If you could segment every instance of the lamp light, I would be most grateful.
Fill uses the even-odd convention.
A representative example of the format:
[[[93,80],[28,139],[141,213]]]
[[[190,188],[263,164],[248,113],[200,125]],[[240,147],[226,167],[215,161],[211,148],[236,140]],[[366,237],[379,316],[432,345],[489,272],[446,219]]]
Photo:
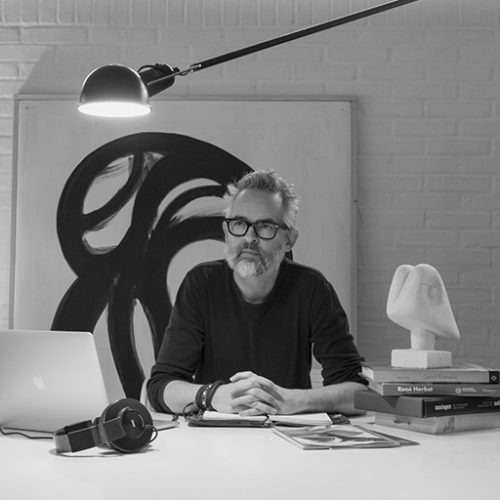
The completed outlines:
[[[397,0],[299,30],[240,49],[193,64],[182,70],[164,64],[144,65],[137,72],[123,65],[111,64],[100,67],[92,71],[85,80],[82,87],[78,108],[83,113],[101,116],[112,116],[116,117],[137,116],[148,113],[151,109],[149,98],[168,88],[173,85],[176,76],[182,76],[240,57],[306,36],[413,2],[418,0]]]

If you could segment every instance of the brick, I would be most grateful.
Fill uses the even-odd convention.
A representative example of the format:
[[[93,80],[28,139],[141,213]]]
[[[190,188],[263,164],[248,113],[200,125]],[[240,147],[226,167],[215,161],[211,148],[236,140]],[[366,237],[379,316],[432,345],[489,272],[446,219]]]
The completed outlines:
[[[450,230],[436,230],[430,229],[416,230],[414,229],[410,231],[399,230],[396,236],[395,242],[397,246],[437,247],[454,247],[458,242],[459,236],[458,231]]]
[[[414,46],[422,45],[424,41],[424,31],[417,29],[408,28],[408,29],[391,28],[382,30],[371,28],[360,30],[359,37],[359,42],[361,45],[376,46]]]
[[[393,97],[399,99],[422,99],[426,100],[433,99],[454,99],[458,97],[459,93],[459,88],[458,83],[424,82],[416,82],[412,83],[406,82],[395,82],[393,88]]]
[[[293,78],[302,81],[313,81],[350,80],[354,79],[355,73],[354,65],[342,64],[325,64],[309,62],[303,63],[298,62],[293,65]]]
[[[186,24],[185,11],[185,0],[169,0],[167,6],[167,22],[168,26],[183,26]]]
[[[467,247],[492,248],[496,248],[500,247],[500,230],[463,230],[460,237],[461,241],[461,244]]]
[[[0,80],[2,80],[10,78],[14,78],[18,76],[18,65],[14,62],[9,62],[5,63],[1,62],[0,65]]]
[[[495,193],[477,194],[463,193],[461,203],[463,209],[468,210],[478,210],[482,211],[487,210],[500,210],[500,196]]]
[[[204,26],[203,4],[201,0],[190,0],[185,3],[186,17],[186,26],[191,27],[200,27]]]
[[[29,44],[55,44],[68,43],[72,44],[77,43],[83,43],[87,41],[87,28],[83,27],[67,26],[60,26],[58,27],[36,27],[22,28],[20,34],[21,42]]]
[[[19,31],[19,27],[0,27],[0,43],[7,43],[18,42],[20,37]]]
[[[421,249],[410,249],[406,248],[402,249],[387,248],[381,249],[374,249],[368,248],[361,251],[360,266],[377,267],[384,270],[394,271],[399,263],[417,263],[425,261],[425,250]]]
[[[57,24],[58,20],[58,0],[39,0],[38,5],[38,20],[39,24]],[[23,14],[25,12],[23,7]],[[27,3],[23,5],[28,5]]]
[[[462,29],[455,27],[451,28],[429,29],[425,30],[425,43],[431,46],[437,46],[441,45],[450,46],[481,45],[489,46],[495,41],[495,29]]]
[[[391,191],[398,192],[417,192],[422,190],[423,182],[421,177],[417,176],[407,176],[379,175],[375,176],[362,176],[358,181],[358,188],[362,190],[372,189],[377,192],[387,192]]]
[[[244,26],[258,26],[258,2],[240,2],[239,17],[239,25]]]
[[[300,82],[288,81],[270,81],[264,80],[258,82],[256,86],[257,93],[263,95],[267,94],[279,96],[288,95],[305,96],[316,95],[314,96],[325,94],[323,84],[318,82],[308,82],[307,86]]]
[[[462,159],[463,173],[498,173],[500,162],[500,158],[496,157],[491,157],[484,155],[476,155],[472,156],[467,156]]]
[[[465,1],[461,2],[461,14],[463,26],[478,27],[476,26],[489,27],[495,27],[495,14],[498,13],[498,4],[496,5],[488,0],[476,0],[473,2]]]
[[[491,184],[491,178],[488,176],[480,176],[478,175],[462,176],[457,175],[445,176],[427,176],[426,189],[430,191],[455,192],[486,192],[490,190]]]
[[[286,44],[281,46],[277,46],[263,51],[259,54],[259,58],[263,61],[268,61],[289,62],[298,63],[302,62],[306,63],[322,63],[323,59],[323,49],[319,46],[313,46],[301,45],[297,43]]]
[[[469,101],[480,100],[486,100],[490,101],[495,100],[500,100],[500,85],[496,82],[483,82],[480,81],[476,82],[465,82],[460,85],[460,99]]]
[[[485,267],[480,269],[463,269],[459,270],[460,281],[462,286],[466,287],[470,285],[494,285],[500,283],[500,268]]]
[[[466,303],[468,304],[473,303],[480,303],[491,302],[491,291],[489,287],[481,287],[479,286],[475,287],[469,286],[465,288],[453,287],[446,288],[449,298],[451,305],[457,304]]]
[[[233,27],[238,26],[239,22],[239,2],[234,2],[234,0],[222,0],[223,8],[222,15],[223,13],[222,19],[224,27]]]
[[[382,154],[401,154],[414,155],[423,154],[425,147],[424,139],[411,137],[401,137],[397,138],[389,137],[363,137],[359,139],[359,150],[361,153]]]
[[[431,52],[428,46],[424,44],[412,46],[401,46],[391,47],[392,57],[392,62],[418,63],[422,63],[428,65],[435,63],[449,64],[458,61],[460,52],[457,47],[446,46],[432,47]],[[477,57],[474,62],[478,61]]]
[[[500,135],[500,120],[488,120],[484,119],[480,120],[463,120],[463,136],[477,137],[481,136],[496,137]]]
[[[424,65],[413,65],[398,63],[399,64],[389,63],[378,64],[366,63],[359,66],[359,79],[364,80],[420,80],[424,78]]]
[[[490,250],[484,249],[448,249],[427,249],[425,252],[425,261],[439,269],[450,267],[464,269],[462,268],[471,267],[476,268],[479,266],[489,267],[492,262]]]
[[[412,100],[411,102],[402,100],[398,101],[394,100],[388,100],[378,99],[365,102],[366,101],[361,101],[358,108],[363,115],[368,117],[377,116],[397,118],[400,117],[419,117],[423,116],[423,104]]]
[[[425,115],[431,118],[435,117],[450,118],[491,118],[491,104],[487,101],[474,101],[474,102],[454,100],[434,100],[425,102]]]
[[[421,209],[428,209],[431,207],[435,210],[458,210],[461,206],[461,193],[405,193],[403,194],[396,194],[392,207],[394,209],[406,209],[410,210]]]
[[[375,248],[396,246],[396,240],[399,230],[389,229],[385,228],[384,230],[366,229],[361,230],[358,235],[358,245],[361,247],[366,247]]]
[[[214,26],[219,27],[223,25],[222,12],[223,12],[221,2],[213,2],[210,7],[210,9],[204,9],[203,13],[204,15],[204,22],[206,26],[212,27]],[[228,25],[233,25],[232,23]]]
[[[167,2],[164,0],[150,0],[150,18],[151,26],[158,26],[165,27],[167,24]]]
[[[71,0],[59,0],[57,18],[59,23],[66,24],[70,24],[75,23],[76,17],[76,13],[75,9],[76,9],[75,3]]]
[[[371,47],[345,46],[339,47],[336,45],[330,44],[326,47],[327,61],[339,61],[352,63],[356,63],[369,61],[373,62],[377,61],[382,62],[389,60],[389,48],[385,47]]]
[[[372,210],[358,210],[359,216],[359,227],[361,228],[386,227],[392,229],[396,229],[412,227],[424,227],[424,215],[423,211],[408,211]]]
[[[247,58],[244,60],[236,60],[226,64],[224,68],[225,74],[231,79],[265,79],[273,79],[286,80],[291,78],[291,65],[284,63],[279,64],[273,63],[257,62]]]
[[[459,48],[459,58],[462,63],[468,63],[476,64],[479,60],[483,64],[495,64],[498,60],[498,49],[495,43],[489,46],[481,45],[467,45]]]
[[[22,21],[21,8],[21,2],[18,0],[4,0],[3,5],[3,21],[7,24],[18,24]]]
[[[486,139],[456,138],[437,138],[433,139],[428,139],[427,144],[427,152],[431,155],[454,155],[458,154],[463,155],[484,155],[489,153],[490,149],[490,141]]]
[[[89,28],[89,41],[94,44],[128,43],[133,44],[153,44],[156,40],[156,34],[154,29],[148,28],[113,27],[93,27]]]
[[[133,1],[132,0],[130,7],[130,24],[133,26],[147,26],[151,25],[151,21],[150,14],[151,7],[150,3]]]
[[[394,167],[390,170],[402,173],[411,173],[415,174],[420,173],[457,173],[460,168],[459,160],[456,158],[432,158],[416,157],[418,158],[400,156],[394,162]]]
[[[426,210],[425,223],[426,227],[433,228],[486,228],[491,227],[491,216],[487,211],[481,212],[469,212],[455,211],[453,212]]]
[[[92,23],[94,19],[93,2],[92,0],[78,0],[75,5],[76,11],[76,20],[77,24],[88,24]]]
[[[425,119],[399,119],[395,120],[395,127],[396,135],[401,136],[429,136],[433,137],[438,136],[451,136],[456,134],[457,130],[457,125],[455,120],[449,119]]]
[[[491,80],[493,77],[494,69],[492,64],[444,64],[435,64],[427,68],[429,81],[478,81]]]

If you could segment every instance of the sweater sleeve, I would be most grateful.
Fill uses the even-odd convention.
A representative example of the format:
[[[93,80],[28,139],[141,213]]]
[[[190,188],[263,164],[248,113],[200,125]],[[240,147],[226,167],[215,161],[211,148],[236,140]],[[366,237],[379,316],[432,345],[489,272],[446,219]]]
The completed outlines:
[[[152,368],[150,377],[147,383],[147,391],[149,400],[156,411],[172,412],[163,401],[163,393],[166,386],[171,380],[182,380],[193,383],[193,376],[198,366],[202,353],[204,341],[204,329],[201,304],[203,294],[199,279],[194,272],[190,271],[186,276],[179,289],[173,310],[155,363]]]
[[[316,287],[311,308],[311,339],[313,346],[313,354],[322,367],[323,386],[348,381],[357,382],[362,384],[366,383],[360,375],[362,358],[359,354],[349,330],[349,323],[345,312],[342,307],[335,291],[329,281],[325,280]]]

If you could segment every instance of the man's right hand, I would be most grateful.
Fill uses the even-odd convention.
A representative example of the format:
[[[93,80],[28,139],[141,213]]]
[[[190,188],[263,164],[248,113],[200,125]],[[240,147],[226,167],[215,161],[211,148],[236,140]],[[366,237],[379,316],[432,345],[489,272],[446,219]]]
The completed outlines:
[[[240,379],[218,387],[212,399],[212,407],[219,412],[230,413],[239,413],[245,410],[259,408],[254,414],[276,414],[281,402],[281,396],[274,390],[273,385],[269,380],[254,374],[253,376]]]

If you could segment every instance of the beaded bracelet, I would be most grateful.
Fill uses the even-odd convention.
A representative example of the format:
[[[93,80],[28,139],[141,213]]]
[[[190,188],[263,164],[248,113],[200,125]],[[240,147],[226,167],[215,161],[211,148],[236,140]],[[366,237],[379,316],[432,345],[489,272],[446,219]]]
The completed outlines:
[[[218,380],[210,384],[209,388],[207,392],[206,401],[207,408],[212,411],[215,411],[215,407],[214,409],[212,405],[212,400],[216,391],[220,386],[225,384],[226,383],[222,380]]]
[[[198,408],[202,411],[208,410],[215,411],[211,404],[213,397],[217,388],[224,384],[225,382],[221,380],[214,381],[215,382],[203,385],[199,388],[196,394],[195,399],[195,403]]]

